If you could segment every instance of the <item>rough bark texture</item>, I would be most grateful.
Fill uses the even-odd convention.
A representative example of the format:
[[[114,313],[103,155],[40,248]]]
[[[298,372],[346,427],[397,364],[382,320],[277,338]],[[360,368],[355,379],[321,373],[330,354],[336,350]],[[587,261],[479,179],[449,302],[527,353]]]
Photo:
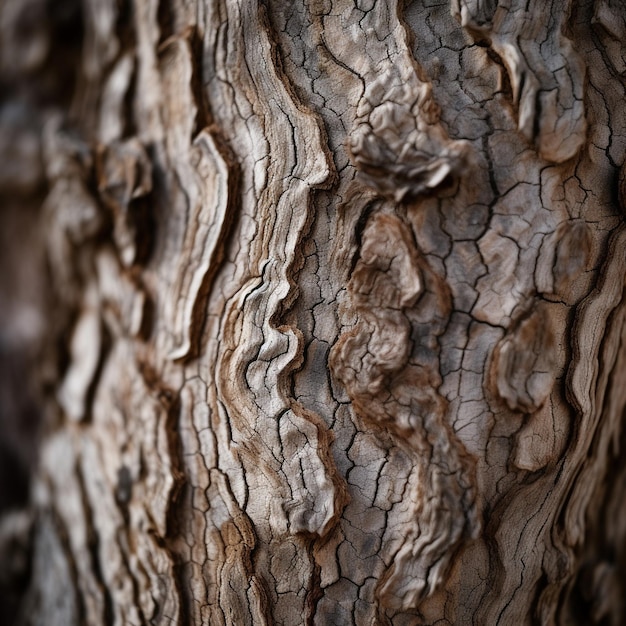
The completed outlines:
[[[626,151],[626,10],[621,0],[437,0],[407,3],[393,0],[82,0],[84,38],[73,104],[64,118],[51,109],[42,114],[41,148],[48,190],[42,211],[54,305],[45,314],[60,349],[45,352],[49,387],[39,468],[35,482],[32,581],[22,618],[29,625],[121,624],[339,624],[605,624],[620,626],[626,618],[626,471],[624,415],[626,404],[626,178],[623,167]],[[3,36],[31,3],[1,0]]]

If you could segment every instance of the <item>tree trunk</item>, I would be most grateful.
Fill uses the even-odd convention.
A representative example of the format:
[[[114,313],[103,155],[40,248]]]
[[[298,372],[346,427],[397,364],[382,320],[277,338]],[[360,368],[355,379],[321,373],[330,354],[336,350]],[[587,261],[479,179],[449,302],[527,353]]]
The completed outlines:
[[[42,151],[49,191],[42,210],[54,303],[45,313],[50,341],[43,361],[49,387],[38,471],[32,490],[34,522],[32,580],[22,619],[31,625],[121,624],[339,624],[623,624],[626,619],[626,472],[624,410],[626,405],[625,178],[626,11],[620,0],[462,0],[404,3],[400,0],[83,0],[84,39],[73,102],[65,117],[43,111]],[[2,0],[3,12],[18,11],[19,0]]]

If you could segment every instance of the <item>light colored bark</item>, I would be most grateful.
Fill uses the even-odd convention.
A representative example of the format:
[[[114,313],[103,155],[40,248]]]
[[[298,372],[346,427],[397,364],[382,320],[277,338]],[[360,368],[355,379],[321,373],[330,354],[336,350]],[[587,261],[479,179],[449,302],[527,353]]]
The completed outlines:
[[[372,2],[347,0],[134,0],[125,13],[115,0],[84,0],[86,38],[74,110],[68,121],[50,117],[44,135],[44,159],[50,190],[44,207],[53,286],[63,303],[70,362],[58,371],[33,499],[36,510],[34,571],[26,622],[34,624],[578,624],[623,623],[626,464],[620,456],[624,412],[626,231],[623,222],[626,131],[623,39],[626,13],[619,0]]]

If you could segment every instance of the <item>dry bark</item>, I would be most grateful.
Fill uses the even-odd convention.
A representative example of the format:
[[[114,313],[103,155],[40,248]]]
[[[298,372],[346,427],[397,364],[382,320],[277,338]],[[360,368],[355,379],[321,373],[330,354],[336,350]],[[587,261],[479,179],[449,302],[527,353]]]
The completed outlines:
[[[462,0],[404,3],[399,0],[83,0],[85,36],[73,106],[65,119],[48,113],[41,141],[49,192],[43,206],[51,284],[60,304],[50,312],[67,353],[54,371],[33,501],[36,512],[32,585],[23,616],[27,624],[394,624],[622,624],[625,618],[626,460],[623,456],[626,354],[625,160],[626,12],[620,0]],[[3,12],[18,11],[18,0],[2,0]]]

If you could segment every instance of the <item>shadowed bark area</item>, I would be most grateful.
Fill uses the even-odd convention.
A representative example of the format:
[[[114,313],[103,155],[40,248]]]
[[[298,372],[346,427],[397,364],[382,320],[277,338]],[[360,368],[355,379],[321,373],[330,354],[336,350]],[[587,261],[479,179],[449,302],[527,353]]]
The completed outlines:
[[[36,0],[19,1],[1,0],[0,5],[0,564],[0,624],[16,624],[20,598],[28,582],[30,552],[30,533],[33,517],[29,502],[29,484],[36,465],[39,430],[43,409],[41,387],[58,384],[54,364],[64,353],[56,347],[58,326],[54,310],[54,298],[47,288],[44,231],[41,206],[46,193],[45,171],[40,148],[40,133],[47,117],[55,111],[67,111],[71,101],[82,36],[80,5],[70,0],[55,2]]]
[[[343,0],[82,0],[83,39],[76,84],[53,107],[34,100],[40,132],[31,132],[46,198],[32,223],[43,234],[32,247],[47,260],[36,265],[55,302],[37,304],[47,348],[40,457],[28,510],[33,520],[30,588],[22,609],[22,624],[394,625],[623,624],[626,537],[624,432],[626,344],[625,55],[626,9],[616,0],[382,2]],[[51,52],[16,39],[14,48],[52,63]],[[2,0],[2,17],[9,24],[18,2]],[[25,247],[11,256],[21,268]]]

